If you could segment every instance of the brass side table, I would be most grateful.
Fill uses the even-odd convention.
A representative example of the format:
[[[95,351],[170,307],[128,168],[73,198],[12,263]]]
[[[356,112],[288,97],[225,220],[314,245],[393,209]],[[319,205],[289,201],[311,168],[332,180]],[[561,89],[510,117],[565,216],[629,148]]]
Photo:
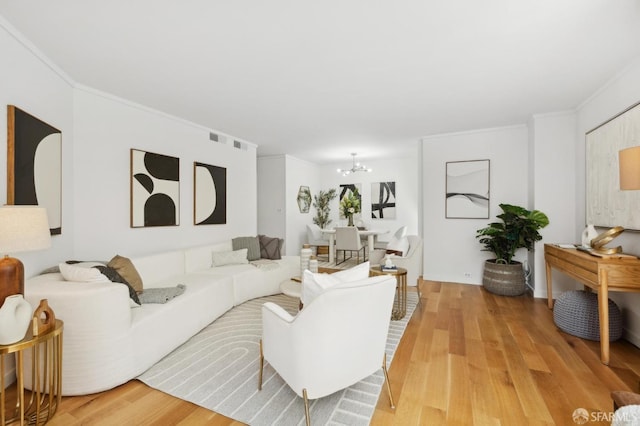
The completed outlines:
[[[391,320],[397,320],[402,319],[406,315],[407,297],[407,269],[398,267],[396,270],[382,270],[380,266],[374,266],[370,268],[370,276],[389,275],[395,276],[397,281],[396,296],[394,303]]]
[[[6,391],[4,374],[0,374],[0,425],[5,425],[17,422],[21,425],[44,424],[53,416],[61,400],[62,372],[62,340],[63,322],[55,319],[55,325],[49,330],[41,334],[34,336],[31,327],[23,340],[7,345],[0,345],[0,372],[4,371],[6,357],[15,354],[16,362],[16,381],[15,386],[16,402],[15,409],[6,410]],[[24,391],[24,368],[23,355],[26,350],[31,350],[31,364],[32,377],[31,390]]]

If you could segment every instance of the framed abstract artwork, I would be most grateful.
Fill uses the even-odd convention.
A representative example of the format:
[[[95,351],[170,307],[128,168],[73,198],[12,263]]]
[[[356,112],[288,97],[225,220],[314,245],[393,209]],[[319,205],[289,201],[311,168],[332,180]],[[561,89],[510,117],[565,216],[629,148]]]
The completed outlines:
[[[179,158],[132,149],[131,148],[130,159],[131,172],[130,187],[130,227],[179,226],[179,191],[180,187],[179,176]]]
[[[38,205],[46,208],[51,234],[58,235],[62,233],[62,145],[61,131],[18,108],[12,105],[8,105],[7,114],[8,137],[7,162],[7,205]]]
[[[226,208],[226,183],[227,177],[226,172],[226,168],[197,162],[194,162],[194,225],[203,225],[226,224],[227,215]]]
[[[474,218],[489,219],[489,192],[490,184],[489,180],[490,168],[490,160],[457,161],[446,163],[446,181],[445,218]]]
[[[586,223],[601,227],[610,227],[621,226],[628,230],[640,230],[640,216],[637,212],[640,208],[640,190],[622,190],[620,178],[621,151],[630,148],[640,145],[640,103],[637,103],[593,129],[586,133],[585,138],[586,168]],[[633,159],[631,164],[635,164],[637,169],[637,160]]]
[[[396,187],[395,182],[375,182],[371,184],[371,219],[396,219]]]

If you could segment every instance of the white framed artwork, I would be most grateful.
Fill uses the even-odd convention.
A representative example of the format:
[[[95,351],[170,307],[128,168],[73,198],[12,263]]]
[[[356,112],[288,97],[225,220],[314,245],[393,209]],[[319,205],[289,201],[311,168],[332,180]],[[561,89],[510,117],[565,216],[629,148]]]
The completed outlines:
[[[445,214],[445,218],[470,218],[489,219],[490,164],[490,160],[485,159],[483,160],[455,161],[446,163]]]

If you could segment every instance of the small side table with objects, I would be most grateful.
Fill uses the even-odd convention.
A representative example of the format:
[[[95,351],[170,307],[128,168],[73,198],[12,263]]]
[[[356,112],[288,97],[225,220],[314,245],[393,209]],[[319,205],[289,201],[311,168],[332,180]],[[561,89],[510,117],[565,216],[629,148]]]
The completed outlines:
[[[51,310],[51,317],[47,316],[50,321],[42,321],[38,316],[38,310],[33,319],[33,325],[22,340],[14,343],[0,346],[0,372],[4,371],[7,357],[15,355],[16,365],[16,381],[13,389],[6,387],[4,374],[0,374],[0,426],[14,423],[34,425],[46,424],[54,414],[61,400],[62,376],[62,346],[63,324],[62,320],[56,320]],[[24,354],[30,351],[31,364],[27,366],[32,373],[32,380],[29,386],[31,390],[25,391],[24,375],[25,371]],[[12,409],[7,410],[6,395],[9,390],[13,391],[16,401]]]
[[[402,319],[406,315],[407,299],[407,269],[398,267],[398,268],[391,270],[385,270],[380,266],[372,266],[370,269],[370,276],[389,275],[395,276],[397,281],[396,296],[394,303],[391,320],[397,320]]]

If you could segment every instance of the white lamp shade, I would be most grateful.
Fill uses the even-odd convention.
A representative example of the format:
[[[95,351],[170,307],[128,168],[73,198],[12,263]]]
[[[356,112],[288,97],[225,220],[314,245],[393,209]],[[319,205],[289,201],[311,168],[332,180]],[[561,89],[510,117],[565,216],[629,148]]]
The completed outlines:
[[[0,254],[8,254],[17,252],[39,250],[47,248],[51,246],[51,238],[46,209],[38,206],[13,205],[0,207]]]
[[[628,148],[619,151],[620,190],[636,190],[640,189],[640,146]]]

